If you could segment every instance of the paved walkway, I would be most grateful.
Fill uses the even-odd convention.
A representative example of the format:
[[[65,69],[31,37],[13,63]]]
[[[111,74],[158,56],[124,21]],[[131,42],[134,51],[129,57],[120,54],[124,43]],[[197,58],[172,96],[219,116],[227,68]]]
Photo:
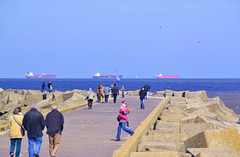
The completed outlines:
[[[93,105],[93,110],[88,110],[87,107],[82,108],[65,114],[64,115],[65,120],[64,131],[62,135],[61,147],[57,153],[57,157],[111,157],[115,151],[126,141],[129,135],[123,131],[121,137],[122,141],[116,142],[114,141],[116,137],[118,123],[116,119],[120,108],[121,101],[126,100],[131,113],[128,115],[130,124],[130,129],[135,130],[141,123],[161,101],[161,98],[150,98],[145,101],[145,110],[140,110],[140,101],[138,96],[126,96],[124,99],[120,97],[115,105],[111,99],[108,104],[102,103]],[[9,151],[10,141],[7,133],[0,136],[0,157],[8,157]],[[42,147],[40,153],[40,157],[49,157],[48,146],[48,136],[44,133],[46,133],[46,128],[44,131],[43,142]],[[28,147],[27,137],[24,136],[22,143],[21,157],[27,157],[28,155],[27,147]]]

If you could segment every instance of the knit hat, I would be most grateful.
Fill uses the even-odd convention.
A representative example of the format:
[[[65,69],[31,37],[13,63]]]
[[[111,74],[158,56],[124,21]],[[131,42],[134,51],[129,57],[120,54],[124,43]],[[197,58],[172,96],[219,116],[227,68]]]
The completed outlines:
[[[126,108],[126,103],[122,103],[124,104],[121,104],[121,108]]]

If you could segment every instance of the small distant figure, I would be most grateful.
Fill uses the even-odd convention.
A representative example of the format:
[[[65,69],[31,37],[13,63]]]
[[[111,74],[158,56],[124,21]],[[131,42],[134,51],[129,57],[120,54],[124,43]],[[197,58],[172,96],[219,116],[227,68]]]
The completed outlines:
[[[105,101],[104,87],[103,87],[101,83],[100,88],[100,93],[101,103],[104,103]]]
[[[107,84],[106,86],[103,91],[104,91],[105,99],[105,103],[108,103],[108,101],[110,89]]]
[[[146,94],[146,92],[144,88],[143,86],[139,92],[140,100],[141,105],[140,106],[141,109],[145,109],[144,102]]]
[[[125,88],[122,84],[121,93],[122,91],[122,98],[126,97],[124,96]]]
[[[198,43],[204,43],[204,41],[198,41]]]
[[[115,83],[112,89],[112,91],[114,99],[114,103],[116,103],[117,97],[118,94],[119,96],[119,90],[116,84]]]
[[[93,93],[92,88],[89,88],[89,92],[87,94],[86,100],[88,100],[88,109],[92,109],[92,104],[94,96],[94,91]]]
[[[51,93],[53,89],[51,84],[50,86],[49,93]]]
[[[112,89],[114,86],[114,84],[112,82],[110,89],[110,91],[112,91]],[[111,97],[113,97],[113,93],[111,92]]]
[[[13,112],[13,114],[14,115],[10,116],[9,123],[10,129],[10,133],[9,135],[11,144],[10,147],[10,157],[12,157],[14,156],[14,152],[15,146],[16,144],[16,150],[15,157],[19,157],[20,156],[21,148],[21,144],[23,135],[21,131],[21,129],[23,118],[20,107],[16,107]]]
[[[45,93],[45,89],[46,87],[45,80],[42,85],[42,93]]]
[[[120,141],[121,139],[120,140],[121,133],[121,129],[122,129],[126,132],[130,134],[132,136],[134,133],[135,132],[127,128],[126,127],[126,120],[122,118],[121,119],[117,118],[117,119],[119,123],[117,132],[116,141]],[[130,112],[130,110],[125,110],[127,111],[123,113],[125,114],[129,114]],[[124,101],[123,100],[121,105],[125,104],[127,102]]]
[[[47,86],[48,86],[49,94],[50,92],[50,86],[52,86],[52,84],[50,80]]]
[[[150,87],[147,82],[145,86],[144,87],[144,88],[146,92],[146,99],[148,99]]]
[[[101,83],[98,87],[97,92],[97,102],[99,102],[100,104],[101,100]]]
[[[58,111],[58,107],[56,106],[52,106],[51,109],[52,111],[47,114],[45,121],[46,126],[47,130],[46,134],[47,133],[49,137],[49,152],[51,157],[56,157],[56,153],[60,147],[61,135],[61,134],[63,130],[64,118],[62,114]]]
[[[24,116],[23,121],[23,125],[27,132],[29,146],[28,147],[29,157],[39,157],[39,154],[42,142],[42,138],[43,134],[42,131],[44,130],[45,124],[44,118],[42,114],[37,109],[37,105],[36,103],[32,103],[31,106],[31,110],[27,112]],[[34,148],[34,144],[36,144],[35,146],[35,150]]]

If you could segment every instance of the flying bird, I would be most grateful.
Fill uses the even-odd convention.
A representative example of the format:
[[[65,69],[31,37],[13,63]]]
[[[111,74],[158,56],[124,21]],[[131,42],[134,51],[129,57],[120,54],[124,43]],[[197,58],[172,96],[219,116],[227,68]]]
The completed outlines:
[[[198,41],[198,43],[204,43],[204,41]]]
[[[167,26],[160,26],[160,28],[167,28]]]

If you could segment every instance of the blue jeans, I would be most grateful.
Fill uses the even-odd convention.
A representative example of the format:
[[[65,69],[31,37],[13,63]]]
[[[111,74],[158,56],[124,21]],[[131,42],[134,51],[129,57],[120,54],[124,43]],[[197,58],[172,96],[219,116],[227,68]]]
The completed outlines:
[[[38,154],[39,155],[40,150],[42,142],[42,137],[30,138],[29,136],[28,138],[29,148],[28,146],[29,157],[33,157],[34,154]],[[36,143],[35,150],[34,149],[34,143]]]
[[[149,91],[147,91],[146,94],[146,99],[148,99],[149,93]]]
[[[144,98],[142,101],[140,98],[141,105],[141,109],[142,109],[146,108],[144,106]]]
[[[22,138],[11,138],[10,141],[11,141],[10,150],[10,154],[13,153],[14,153],[15,145],[17,143],[15,156],[18,157],[20,156],[21,146]]]
[[[108,102],[109,95],[105,95],[105,103],[109,103]]]
[[[124,98],[124,92],[122,92],[122,98]]]
[[[133,132],[133,131],[127,128],[126,127],[126,122],[119,122],[117,135],[116,138],[119,139],[120,139],[121,133],[121,129],[122,129],[126,132],[130,134],[134,133]]]

